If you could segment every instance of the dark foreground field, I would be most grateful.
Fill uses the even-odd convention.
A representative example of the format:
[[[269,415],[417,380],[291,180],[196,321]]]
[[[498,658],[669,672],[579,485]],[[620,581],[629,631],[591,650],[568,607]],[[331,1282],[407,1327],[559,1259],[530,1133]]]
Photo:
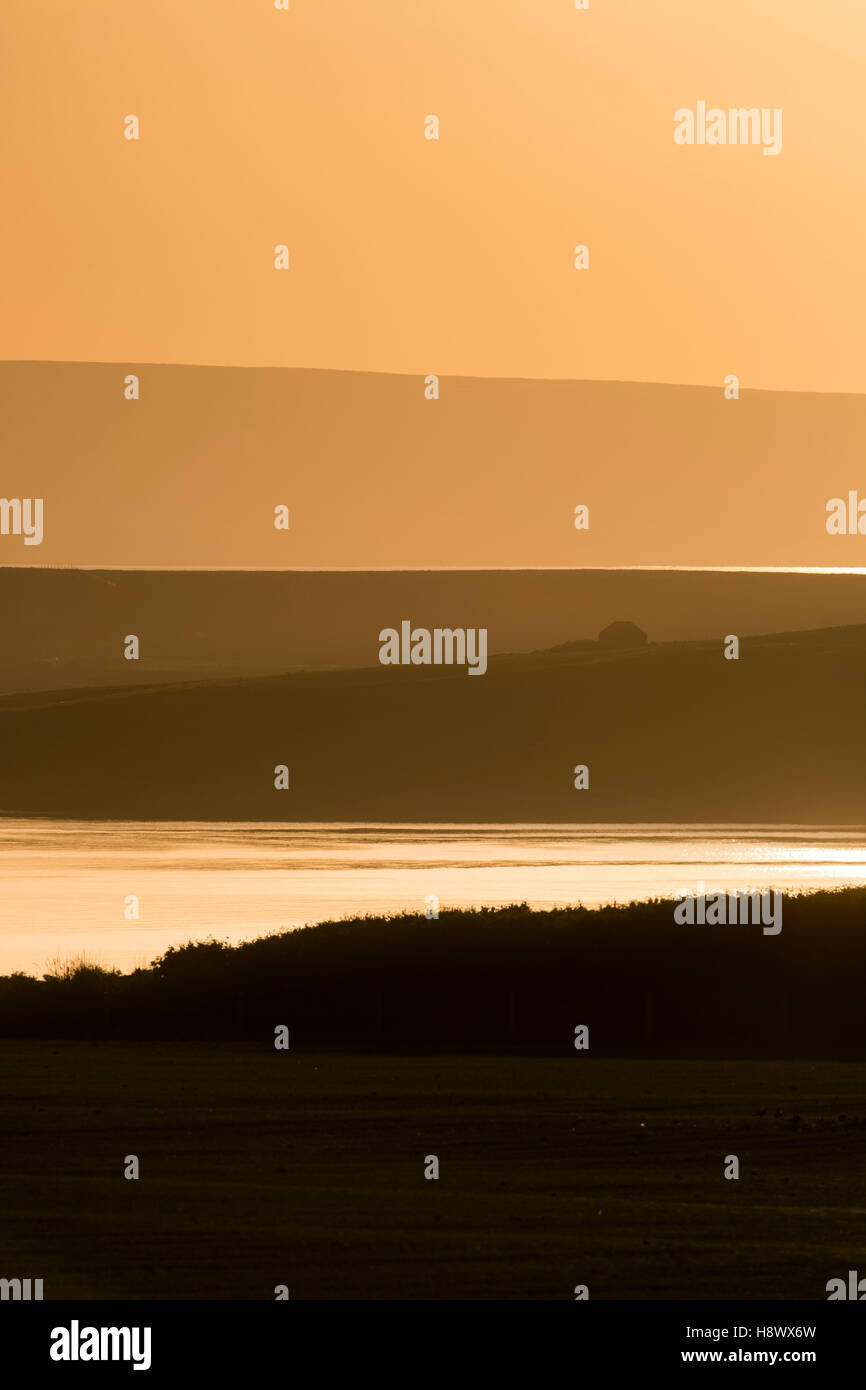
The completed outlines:
[[[292,1299],[572,1299],[575,1284],[587,1284],[591,1299],[826,1299],[826,1280],[866,1266],[866,1062],[620,1061],[587,1058],[402,1057],[293,1054],[245,1045],[4,1041],[0,1044],[4,1139],[0,1164],[2,1277],[42,1277],[49,1298],[273,1299],[275,1284],[288,1284]],[[740,1180],[725,1180],[722,1167],[728,1154],[740,1156]],[[140,1158],[140,1180],[123,1179],[124,1158]],[[440,1181],[424,1180],[425,1156],[440,1160]]]

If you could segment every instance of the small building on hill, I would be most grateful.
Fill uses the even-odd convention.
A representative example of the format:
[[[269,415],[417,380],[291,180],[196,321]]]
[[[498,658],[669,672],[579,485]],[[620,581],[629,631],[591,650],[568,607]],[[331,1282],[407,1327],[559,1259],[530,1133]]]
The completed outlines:
[[[599,643],[606,646],[623,647],[636,647],[646,645],[648,641],[647,634],[635,624],[629,621],[613,621],[598,634]]]

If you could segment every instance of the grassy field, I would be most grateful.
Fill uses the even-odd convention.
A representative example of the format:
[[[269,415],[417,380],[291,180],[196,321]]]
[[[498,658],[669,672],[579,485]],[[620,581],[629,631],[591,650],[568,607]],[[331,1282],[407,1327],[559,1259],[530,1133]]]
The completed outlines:
[[[572,1299],[575,1284],[588,1284],[591,1298],[825,1299],[826,1280],[866,1264],[866,1063],[598,1061],[577,1055],[559,1059],[303,1055],[229,1044],[129,1044],[2,1041],[0,1047],[3,1140],[0,1173],[3,1277],[43,1277],[46,1298],[273,1298],[275,1284],[288,1284],[292,1299]],[[424,1159],[434,1153],[441,1163],[440,1181],[424,1180]],[[140,1157],[140,1180],[123,1179],[124,1157]],[[739,1181],[722,1177],[727,1154],[740,1157]]]

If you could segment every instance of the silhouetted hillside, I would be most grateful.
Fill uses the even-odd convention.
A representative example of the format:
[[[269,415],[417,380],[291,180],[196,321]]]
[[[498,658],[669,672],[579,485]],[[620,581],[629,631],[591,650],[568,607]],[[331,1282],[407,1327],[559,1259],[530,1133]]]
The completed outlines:
[[[317,821],[500,822],[669,821],[866,824],[866,742],[859,737],[866,686],[866,626],[743,639],[738,661],[723,659],[723,641],[653,644],[637,649],[588,648],[491,658],[486,675],[472,678],[464,668],[392,666],[158,687],[88,690],[0,699],[0,811],[5,814],[89,818]],[[589,790],[574,790],[573,768],[580,763],[590,767]],[[290,768],[290,789],[274,790],[274,769],[281,764]]]

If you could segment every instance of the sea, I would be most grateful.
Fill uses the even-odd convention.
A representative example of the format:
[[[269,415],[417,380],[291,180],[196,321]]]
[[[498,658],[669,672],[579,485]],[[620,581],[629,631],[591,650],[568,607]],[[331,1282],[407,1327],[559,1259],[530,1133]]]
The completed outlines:
[[[38,976],[55,964],[79,958],[126,971],[148,964],[170,946],[211,938],[236,943],[302,925],[367,914],[414,913],[422,930],[433,929],[436,909],[526,903],[536,910],[577,903],[589,906],[695,893],[702,882],[708,892],[776,888],[789,894],[866,883],[866,827],[624,824],[335,824],[71,821],[0,819],[0,975],[21,971]]]

